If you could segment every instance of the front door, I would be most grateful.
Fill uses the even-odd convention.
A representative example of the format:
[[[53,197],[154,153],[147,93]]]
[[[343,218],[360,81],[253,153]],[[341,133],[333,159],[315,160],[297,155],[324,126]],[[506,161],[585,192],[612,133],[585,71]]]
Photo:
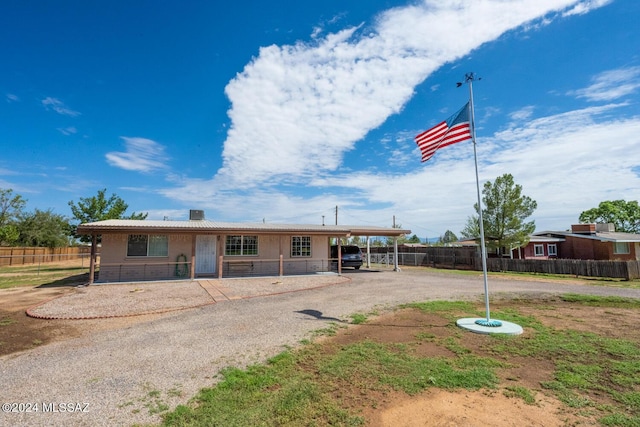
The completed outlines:
[[[217,236],[211,235],[198,235],[196,238],[196,247],[195,270],[196,275],[200,275],[215,274],[216,270],[216,252]]]

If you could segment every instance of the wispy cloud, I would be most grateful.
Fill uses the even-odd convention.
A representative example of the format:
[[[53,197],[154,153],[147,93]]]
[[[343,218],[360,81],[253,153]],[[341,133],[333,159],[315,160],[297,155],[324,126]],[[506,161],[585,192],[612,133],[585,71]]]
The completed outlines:
[[[567,10],[562,16],[581,15],[588,13],[593,10],[606,5],[612,2],[614,0],[587,0],[585,1],[579,2],[572,7]]]
[[[525,120],[531,117],[534,111],[535,107],[533,106],[526,106],[517,111],[511,113],[509,116],[512,120],[516,121],[520,121]]]
[[[11,94],[7,93],[9,94],[6,94],[6,101],[9,103],[15,102],[19,102],[20,100],[20,99],[17,95]]]
[[[58,131],[64,135],[69,136],[77,133],[77,129],[75,127],[71,126],[70,127],[62,128],[57,128]]]
[[[585,98],[590,101],[611,101],[635,93],[640,87],[640,66],[628,67],[611,70],[606,71],[592,78],[592,84],[586,88],[568,93],[574,95],[580,98]]]
[[[166,155],[164,146],[152,140],[138,137],[121,137],[125,144],[125,152],[110,152],[106,154],[107,162],[112,166],[127,170],[142,172],[153,172],[151,171],[166,169],[165,162],[169,159]]]
[[[68,116],[73,117],[79,116],[81,113],[77,111],[73,110],[69,108],[60,100],[56,98],[48,97],[41,101],[42,105],[48,110],[53,110],[59,114]]]

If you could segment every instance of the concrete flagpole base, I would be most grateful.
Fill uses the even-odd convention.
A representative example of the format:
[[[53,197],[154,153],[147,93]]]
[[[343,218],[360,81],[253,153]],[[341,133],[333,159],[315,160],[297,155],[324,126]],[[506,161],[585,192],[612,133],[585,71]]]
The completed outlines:
[[[523,328],[516,324],[510,322],[490,319],[488,323],[486,318],[463,318],[456,321],[457,326],[475,333],[484,334],[490,334],[494,333],[497,334],[518,335],[523,333]]]

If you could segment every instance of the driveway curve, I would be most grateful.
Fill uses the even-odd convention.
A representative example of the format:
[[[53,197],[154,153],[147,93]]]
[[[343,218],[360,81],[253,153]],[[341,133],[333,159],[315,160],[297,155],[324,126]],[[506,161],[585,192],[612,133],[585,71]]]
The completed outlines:
[[[230,366],[242,367],[263,361],[298,343],[313,332],[337,321],[348,321],[351,314],[379,311],[409,302],[443,299],[481,299],[483,292],[482,277],[404,270],[400,272],[380,272],[363,270],[344,273],[350,280],[330,286],[247,299],[236,299],[166,314],[159,318],[115,330],[97,332],[78,338],[70,339],[0,358],[0,383],[2,387],[2,403],[23,403],[22,410],[38,405],[38,412],[0,413],[0,425],[43,426],[127,426],[137,423],[155,423],[160,421],[159,410],[188,401],[200,389],[214,384],[221,369]],[[537,281],[497,279],[490,278],[488,291],[492,297],[525,296],[531,298],[552,294],[575,293],[640,298],[640,290]]]

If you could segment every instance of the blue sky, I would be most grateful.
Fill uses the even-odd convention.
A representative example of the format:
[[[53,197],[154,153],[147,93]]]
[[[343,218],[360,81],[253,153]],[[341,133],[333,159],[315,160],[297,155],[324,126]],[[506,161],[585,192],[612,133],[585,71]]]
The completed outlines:
[[[305,223],[334,223],[336,205],[340,224],[391,226],[392,218],[422,238],[440,236],[448,229],[459,235],[477,199],[472,144],[468,142],[446,147],[424,164],[412,137],[456,112],[468,99],[468,87],[455,88],[470,70],[483,79],[474,83],[480,184],[509,172],[539,206],[533,216],[538,230],[564,230],[577,221],[579,214],[605,200],[640,200],[640,26],[640,2],[633,0],[427,0],[423,1],[327,0],[322,2],[260,1],[229,2],[187,1],[8,1],[0,5],[0,96],[0,188],[10,188],[27,199],[27,210],[48,209],[70,217],[69,201],[94,196],[102,187],[126,200],[130,212],[149,212],[149,219],[187,219],[189,209],[204,209],[208,220]]]

